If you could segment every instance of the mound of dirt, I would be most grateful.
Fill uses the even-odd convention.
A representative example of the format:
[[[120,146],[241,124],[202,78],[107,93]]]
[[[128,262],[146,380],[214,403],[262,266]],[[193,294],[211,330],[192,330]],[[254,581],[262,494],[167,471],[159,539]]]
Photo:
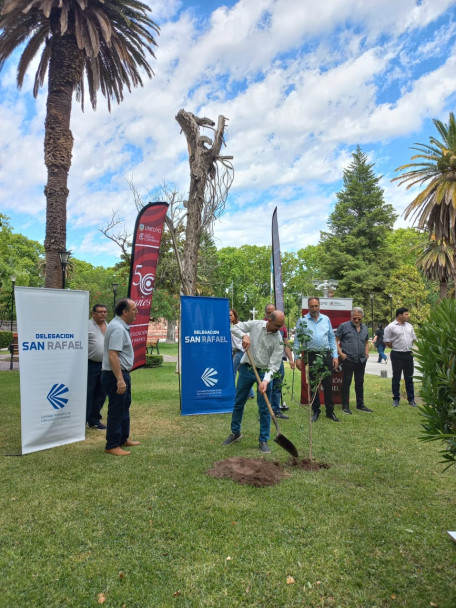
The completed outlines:
[[[208,474],[216,478],[228,478],[241,484],[245,484],[258,487],[271,486],[277,484],[284,476],[288,476],[279,462],[270,461],[263,459],[252,459],[240,457],[233,457],[225,460],[215,462],[213,468],[208,471]]]

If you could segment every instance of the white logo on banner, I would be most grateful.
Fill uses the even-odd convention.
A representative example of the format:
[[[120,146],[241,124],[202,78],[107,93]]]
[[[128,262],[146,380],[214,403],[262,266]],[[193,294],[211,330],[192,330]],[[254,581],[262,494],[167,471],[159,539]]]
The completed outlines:
[[[206,368],[201,377],[204,383],[207,387],[211,387],[215,385],[218,381],[218,379],[214,378],[218,373],[214,368]]]

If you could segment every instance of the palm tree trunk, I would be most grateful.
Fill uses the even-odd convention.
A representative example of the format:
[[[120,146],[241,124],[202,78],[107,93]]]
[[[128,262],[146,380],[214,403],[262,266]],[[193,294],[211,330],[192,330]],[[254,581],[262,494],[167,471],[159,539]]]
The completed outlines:
[[[48,178],[44,191],[46,198],[46,232],[44,245],[46,256],[46,268],[45,287],[62,288],[62,271],[60,263],[59,252],[66,250],[66,205],[69,191],[67,187],[68,175],[71,164],[73,138],[70,128],[72,97],[76,84],[80,81],[84,64],[84,53],[78,49],[75,38],[71,35],[54,37],[51,44],[53,45],[49,67],[49,77],[44,145],[44,155]]]
[[[439,297],[440,301],[442,301],[447,298],[447,281],[440,281],[440,292]]]

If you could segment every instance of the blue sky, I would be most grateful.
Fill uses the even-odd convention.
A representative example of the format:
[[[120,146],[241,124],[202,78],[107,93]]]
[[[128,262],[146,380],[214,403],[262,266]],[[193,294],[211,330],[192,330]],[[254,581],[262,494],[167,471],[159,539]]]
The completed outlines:
[[[425,142],[434,134],[433,117],[447,122],[449,112],[455,110],[456,88],[456,1],[445,0],[328,0],[322,4],[309,0],[241,0],[237,2],[155,0],[150,3],[153,18],[161,27],[154,67],[155,77],[109,112],[101,95],[95,112],[87,105],[84,114],[74,102],[71,126],[75,141],[69,183],[67,246],[75,256],[96,265],[111,266],[119,260],[119,249],[99,232],[116,211],[132,232],[136,213],[128,181],[132,180],[143,199],[164,181],[175,184],[185,196],[189,183],[186,140],[174,118],[180,108],[215,120],[221,114],[229,118],[224,154],[234,155],[234,178],[223,217],[213,225],[217,247],[270,243],[270,225],[273,209],[277,205],[282,250],[292,251],[318,242],[340,189],[342,173],[358,143],[374,164],[387,200],[401,214],[414,195],[390,182],[396,167],[409,161],[413,142]],[[21,92],[15,88],[16,62],[11,60],[0,73],[0,211],[9,216],[15,231],[42,242],[45,230],[43,135],[46,89],[34,100],[31,94],[34,72],[29,73]],[[396,226],[407,225],[401,217]]]

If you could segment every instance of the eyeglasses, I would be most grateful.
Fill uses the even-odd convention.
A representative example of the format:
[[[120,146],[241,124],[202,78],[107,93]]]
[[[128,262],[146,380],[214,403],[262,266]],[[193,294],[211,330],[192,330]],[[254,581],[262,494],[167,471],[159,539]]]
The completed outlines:
[[[362,317],[352,317],[352,320],[362,320]]]
[[[98,310],[94,311],[95,313],[102,314],[107,314],[107,310]]]

